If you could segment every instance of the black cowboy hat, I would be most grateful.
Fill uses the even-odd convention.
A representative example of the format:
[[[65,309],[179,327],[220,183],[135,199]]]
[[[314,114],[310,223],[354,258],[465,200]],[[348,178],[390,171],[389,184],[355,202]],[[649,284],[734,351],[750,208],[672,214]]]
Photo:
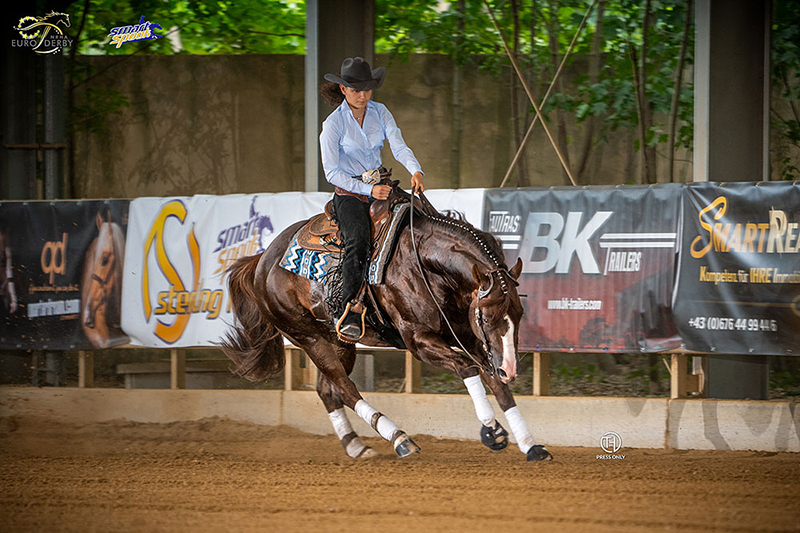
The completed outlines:
[[[372,70],[368,62],[359,56],[354,58],[346,58],[342,63],[340,71],[341,77],[334,74],[325,74],[323,78],[328,81],[344,85],[360,91],[370,91],[381,87],[385,74],[385,67],[379,67]]]

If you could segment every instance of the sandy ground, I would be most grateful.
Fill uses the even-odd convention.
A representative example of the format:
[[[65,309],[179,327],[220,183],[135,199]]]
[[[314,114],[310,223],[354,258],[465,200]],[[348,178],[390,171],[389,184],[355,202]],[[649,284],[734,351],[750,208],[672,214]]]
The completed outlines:
[[[222,531],[342,531],[353,532],[408,531],[414,533],[449,531],[546,531],[550,532],[611,531],[800,531],[800,454],[752,452],[716,452],[622,449],[623,460],[597,460],[600,449],[552,448],[556,460],[549,463],[527,463],[516,447],[494,454],[475,441],[440,440],[423,436],[415,438],[423,452],[402,460],[395,458],[388,444],[378,439],[367,439],[382,455],[376,459],[355,461],[345,457],[336,437],[309,435],[287,427],[267,427],[216,419],[160,425],[119,422],[78,427],[57,425],[40,420],[5,418],[0,421],[0,531],[152,532],[157,531],[217,532]]]

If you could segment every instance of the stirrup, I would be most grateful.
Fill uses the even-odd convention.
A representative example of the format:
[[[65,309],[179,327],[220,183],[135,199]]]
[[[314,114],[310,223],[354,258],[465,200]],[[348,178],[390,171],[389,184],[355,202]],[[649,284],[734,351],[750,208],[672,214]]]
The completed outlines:
[[[360,331],[357,325],[351,324],[343,325],[345,320],[351,312],[353,313],[360,314],[356,311],[351,309],[352,302],[348,302],[343,313],[337,322],[335,328],[338,337],[341,341],[354,344],[360,340],[363,336],[365,331],[365,321],[366,307],[362,305],[360,316]]]

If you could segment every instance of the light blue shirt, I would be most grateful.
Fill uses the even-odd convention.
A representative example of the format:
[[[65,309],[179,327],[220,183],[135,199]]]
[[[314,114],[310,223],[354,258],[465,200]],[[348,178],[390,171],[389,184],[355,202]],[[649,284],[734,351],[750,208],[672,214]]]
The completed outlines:
[[[358,194],[370,195],[373,186],[353,178],[368,170],[380,168],[382,163],[381,152],[385,140],[389,141],[393,156],[412,174],[422,170],[411,149],[406,144],[392,114],[385,105],[370,100],[367,105],[363,128],[359,126],[345,99],[323,122],[320,143],[323,167],[327,181],[333,185]]]

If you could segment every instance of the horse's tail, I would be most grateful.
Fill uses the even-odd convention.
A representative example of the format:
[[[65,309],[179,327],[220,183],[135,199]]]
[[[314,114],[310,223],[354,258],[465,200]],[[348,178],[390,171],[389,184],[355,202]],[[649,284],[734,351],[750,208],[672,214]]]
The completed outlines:
[[[251,381],[260,381],[280,371],[284,365],[284,351],[283,338],[274,325],[269,322],[262,300],[265,296],[257,294],[254,288],[256,271],[262,254],[239,259],[228,271],[228,281],[229,295],[236,321],[231,332],[227,333],[220,345],[223,351],[235,364],[234,373]]]

